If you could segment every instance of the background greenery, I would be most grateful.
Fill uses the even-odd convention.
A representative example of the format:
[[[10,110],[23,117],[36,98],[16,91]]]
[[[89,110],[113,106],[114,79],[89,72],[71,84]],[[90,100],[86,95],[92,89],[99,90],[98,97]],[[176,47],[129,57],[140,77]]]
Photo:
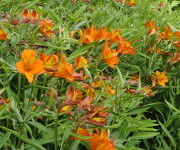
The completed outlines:
[[[142,149],[151,150],[155,149],[160,150],[178,150],[180,146],[180,81],[179,77],[180,73],[180,68],[179,64],[168,64],[166,57],[160,57],[156,54],[148,54],[146,40],[154,41],[147,36],[147,28],[145,28],[145,23],[150,20],[155,22],[162,32],[165,26],[170,26],[173,31],[179,30],[180,24],[180,1],[155,0],[150,4],[148,0],[137,0],[137,4],[134,8],[119,4],[112,0],[93,0],[90,2],[77,1],[74,5],[70,0],[36,0],[32,1],[24,0],[1,0],[0,5],[0,26],[8,35],[8,40],[0,43],[0,94],[4,97],[11,99],[11,107],[7,105],[0,107],[0,149],[7,150],[21,150],[25,149],[30,150],[42,149],[79,150],[83,150],[87,146],[85,143],[78,141],[71,142],[67,139],[74,134],[72,131],[75,127],[69,119],[63,115],[58,117],[58,124],[57,121],[57,114],[52,110],[44,110],[44,108],[39,108],[35,111],[31,110],[32,100],[36,97],[40,101],[48,101],[49,107],[54,107],[50,98],[45,94],[52,86],[57,89],[61,100],[63,100],[69,83],[65,82],[64,80],[54,79],[47,83],[45,78],[40,78],[40,82],[30,85],[27,82],[15,69],[15,64],[18,60],[23,49],[28,48],[36,49],[40,52],[52,53],[56,53],[60,50],[67,54],[69,62],[72,62],[73,58],[83,54],[89,54],[95,57],[99,52],[102,47],[99,43],[95,43],[92,47],[94,51],[88,51],[88,46],[80,44],[78,40],[69,37],[69,33],[73,30],[77,30],[94,25],[97,27],[106,27],[114,29],[120,29],[122,35],[132,42],[138,53],[134,56],[122,56],[118,67],[121,71],[106,69],[107,74],[113,77],[112,85],[117,91],[116,95],[107,98],[107,101],[103,102],[104,106],[108,106],[112,114],[109,118],[108,126],[103,127],[111,133],[111,138],[114,139],[117,149],[131,150]],[[164,87],[157,87],[157,92],[155,96],[150,98],[140,95],[134,95],[126,93],[122,90],[126,87],[122,82],[129,78],[129,74],[137,72],[147,81],[146,84],[151,84],[149,76],[156,70],[164,71],[168,67],[170,68],[167,73],[169,80],[168,86]],[[54,31],[63,30],[63,32],[58,32],[55,38],[42,43],[39,39],[41,36],[38,32],[38,27],[32,25],[24,24],[17,26],[10,25],[10,22],[15,18],[19,18],[24,8],[29,9],[35,9],[41,14],[40,18],[49,18],[53,20],[54,24]],[[89,70],[91,74],[102,73],[104,66],[102,65],[96,69],[94,64]],[[173,47],[169,48],[167,43],[162,43],[161,46],[164,51],[173,51]],[[161,9],[157,6],[161,2],[165,5]],[[99,100],[103,96],[103,92],[99,92]],[[33,45],[42,45],[39,49]],[[116,100],[115,105],[111,102]]]

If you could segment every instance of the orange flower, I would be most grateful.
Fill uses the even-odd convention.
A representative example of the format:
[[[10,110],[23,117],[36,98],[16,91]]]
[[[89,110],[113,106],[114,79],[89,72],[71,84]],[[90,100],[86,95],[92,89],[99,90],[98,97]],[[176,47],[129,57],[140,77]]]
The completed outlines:
[[[91,150],[115,150],[115,148],[113,142],[108,136],[108,132],[105,130],[104,129],[100,131],[97,129],[96,128],[94,133],[90,133],[87,129],[82,128],[78,128],[76,133],[79,135],[89,137],[89,139],[87,139],[76,137],[72,138],[75,140],[78,139],[83,141],[87,141],[91,144],[90,145]]]
[[[180,31],[176,31],[175,33],[174,31],[174,35],[180,40]]]
[[[87,95],[88,95],[90,99],[95,99],[97,95],[95,90],[92,88],[90,87],[86,89]]]
[[[58,67],[58,56],[56,55],[50,54],[52,55],[47,56],[46,54],[42,53],[39,54],[39,58],[43,63],[45,72],[48,73],[52,73],[56,71],[57,71]]]
[[[149,28],[148,35],[150,36],[156,33],[158,29],[155,25],[156,24],[152,21],[147,21],[149,22],[146,22],[145,26]]]
[[[51,35],[54,35],[54,31],[53,33],[52,29],[54,25],[52,21],[50,20],[45,19],[41,20],[40,24],[40,28],[39,32],[43,35],[49,38],[53,36]]]
[[[156,70],[155,75],[151,75],[152,85],[152,86],[156,86],[158,84],[162,86],[166,86],[165,83],[168,82],[168,78],[165,74],[165,72],[161,72],[157,71]]]
[[[11,105],[10,100],[11,99],[7,99],[3,98],[0,94],[0,108],[4,106],[2,105],[8,104],[6,105]]]
[[[61,107],[59,111],[59,112],[69,114],[71,110],[72,106],[71,105],[68,105]]]
[[[79,90],[75,89],[74,87],[70,87],[67,92],[66,95],[66,99],[64,103],[63,101],[63,103],[71,105],[76,104],[78,104],[82,102],[83,98],[83,93]]]
[[[36,51],[34,50],[29,49],[25,49],[22,53],[21,57],[21,61],[17,62],[16,65],[17,69],[19,72],[24,74],[30,83],[33,81],[34,75],[42,73],[44,68],[43,65],[42,61],[38,60],[34,57],[36,57]]]
[[[74,71],[73,68],[72,64],[69,64],[66,60],[65,56],[63,55],[61,59],[60,64],[58,67],[57,73],[56,71],[53,76],[56,77],[64,78],[70,81],[73,81],[77,79],[81,80],[82,78],[82,74],[79,74]]]
[[[117,63],[118,65],[119,60],[117,56],[118,54],[119,53],[115,50],[111,50],[106,42],[104,45],[104,47],[102,51],[102,57],[105,62],[112,68],[114,68]]]
[[[101,80],[97,80],[97,81],[91,83],[90,86],[94,87],[95,88],[103,87],[102,86],[102,81]]]
[[[108,38],[109,34],[106,30],[108,29],[106,28],[102,28],[96,29],[96,27],[94,26],[90,27],[92,28],[88,28],[80,32],[80,41],[85,44],[89,44],[99,40],[104,40]]]
[[[109,33],[107,31],[107,27],[105,28],[100,27],[98,30],[98,32],[96,36],[96,40],[104,40],[108,38],[109,38]]]
[[[90,144],[91,150],[115,150],[115,148],[113,144],[113,142],[110,138],[109,140],[108,133],[106,130],[102,130],[99,134],[99,130],[97,130],[97,132],[92,134],[92,136],[91,134],[92,139],[90,139]]]
[[[96,28],[95,27],[95,26],[90,27],[92,28],[88,28],[83,31],[80,32],[80,41],[85,44],[89,44],[96,41],[96,39],[98,32]]]
[[[129,6],[135,6],[136,4],[135,0],[129,0],[129,1],[125,3]]]
[[[7,40],[7,35],[5,31],[4,33],[4,31],[0,29],[0,40]]]
[[[167,61],[172,63],[176,63],[180,62],[180,52],[175,52],[177,53],[174,53],[173,57],[172,57]]]
[[[89,139],[85,139],[77,137],[73,137],[74,140],[89,141],[90,141],[91,137],[91,135],[88,130],[83,128],[79,127],[76,132],[77,134],[82,136],[89,137]]]
[[[148,97],[150,97],[154,96],[154,94],[155,90],[154,92],[150,86],[147,86],[143,88],[140,92],[140,93],[144,94]]]
[[[39,12],[38,14],[36,10],[34,10],[31,12],[26,9],[24,9],[24,10],[21,16],[22,16],[22,22],[25,23],[37,23],[39,20]]]
[[[116,92],[116,90],[113,90],[111,86],[107,85],[106,88],[109,95],[114,95]]]
[[[82,56],[77,57],[74,61],[75,63],[75,68],[78,69],[80,69],[84,67],[88,67],[88,65],[87,60]]]
[[[81,119],[84,120],[84,121],[89,123],[91,124],[99,126],[103,126],[107,123],[107,119],[106,119],[110,114],[107,112],[105,112],[108,108],[96,106],[91,105],[88,109],[90,110],[86,113],[86,115]]]
[[[170,27],[165,27],[164,32],[163,32],[159,34],[159,38],[162,40],[167,40],[171,38],[173,34],[174,33],[170,31]]]
[[[123,43],[118,43],[118,49],[117,49],[120,54],[125,55],[129,54],[132,55],[136,54],[136,53],[135,49],[131,46],[131,42],[125,40],[123,41],[121,42]]]
[[[74,30],[70,32],[70,38],[74,38],[77,31],[75,30]]]
[[[113,42],[111,43],[116,42],[117,43],[121,43],[124,39],[120,34],[119,36],[119,31],[120,33],[119,29],[115,30],[111,30],[111,32],[109,34],[109,38],[110,42]]]
[[[11,22],[12,25],[19,25],[19,20],[17,19],[13,19]]]

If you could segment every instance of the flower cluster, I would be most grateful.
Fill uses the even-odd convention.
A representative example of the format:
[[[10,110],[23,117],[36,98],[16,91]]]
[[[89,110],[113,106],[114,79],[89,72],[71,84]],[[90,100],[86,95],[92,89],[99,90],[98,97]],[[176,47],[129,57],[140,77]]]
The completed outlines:
[[[125,55],[129,54],[132,55],[136,54],[135,49],[131,46],[131,42],[128,41],[119,34],[119,30],[112,30],[109,32],[108,33],[107,28],[102,28],[102,27],[98,29],[93,26],[90,28],[88,28],[80,32],[80,41],[85,44],[89,44],[98,41],[105,41],[104,43],[104,47],[102,50],[102,59],[112,68],[114,68],[116,64],[117,65],[119,61],[118,54]],[[117,48],[116,49],[112,49],[110,48],[113,43],[115,43],[117,44]]]
[[[20,61],[16,63],[17,70],[21,73],[24,74],[30,83],[33,82],[34,76],[35,75],[41,74],[43,73],[47,73],[53,77],[57,77],[64,78],[70,81],[78,80],[82,80],[83,79],[83,75],[80,73],[75,72],[75,70],[72,64],[71,64],[66,61],[66,58],[63,54],[60,60],[59,62],[59,57],[56,55],[50,54],[52,55],[47,56],[47,55],[43,53],[39,53],[39,57],[37,56],[37,52],[34,50],[29,49],[25,49],[22,53],[21,55],[21,59]]]
[[[29,23],[33,24],[38,25],[39,29],[39,32],[46,37],[49,38],[53,37],[54,33],[54,31],[52,29],[54,25],[55,24],[51,21],[53,20],[47,19],[40,19],[40,14],[35,10],[30,11],[26,9],[24,9],[21,15],[21,19],[20,20],[16,19],[14,19],[10,22],[12,23],[10,24],[17,25],[24,23]]]
[[[180,62],[180,31],[176,31],[174,32],[170,30],[172,29],[168,26],[164,27],[164,31],[160,32],[158,27],[154,24],[156,23],[152,21],[147,21],[149,22],[146,22],[145,26],[149,29],[148,31],[148,35],[149,37],[154,35],[156,39],[155,38],[155,42],[153,46],[149,47],[149,51],[152,52],[154,49],[156,53],[159,53],[165,55],[169,55],[172,57],[166,62],[175,63]],[[164,52],[159,46],[164,40],[164,42],[169,41],[170,43],[169,47],[170,46],[174,46],[173,45],[176,47],[176,51],[170,52]]]

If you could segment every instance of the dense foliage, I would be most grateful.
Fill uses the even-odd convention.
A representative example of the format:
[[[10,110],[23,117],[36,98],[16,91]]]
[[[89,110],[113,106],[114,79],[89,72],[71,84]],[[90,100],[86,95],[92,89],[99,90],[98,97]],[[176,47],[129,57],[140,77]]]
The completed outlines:
[[[180,146],[180,27],[180,2],[172,0],[63,0],[36,0],[32,1],[24,0],[2,0],[0,4],[0,125],[0,149],[7,150],[126,150],[178,150]]]

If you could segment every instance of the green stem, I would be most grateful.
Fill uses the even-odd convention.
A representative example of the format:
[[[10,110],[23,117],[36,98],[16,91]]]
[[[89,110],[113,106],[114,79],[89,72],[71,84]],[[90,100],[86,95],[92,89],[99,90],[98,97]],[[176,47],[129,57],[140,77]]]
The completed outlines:
[[[19,72],[18,79],[18,95],[17,93],[18,97],[18,100],[20,100],[21,96],[20,97],[21,91],[21,77],[22,77],[20,73]]]
[[[58,150],[58,111],[57,114],[55,121],[55,150]]]

